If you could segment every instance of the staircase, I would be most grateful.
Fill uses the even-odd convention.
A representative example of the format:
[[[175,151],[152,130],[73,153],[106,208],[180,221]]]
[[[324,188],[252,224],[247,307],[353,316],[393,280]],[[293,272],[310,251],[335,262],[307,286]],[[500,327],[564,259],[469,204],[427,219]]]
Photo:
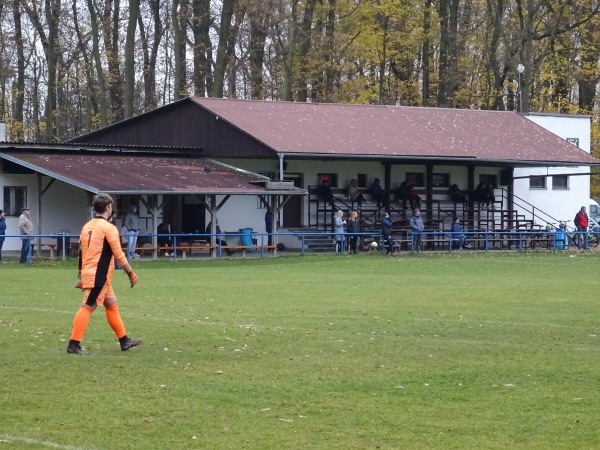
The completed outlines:
[[[311,233],[308,235],[304,236],[304,244],[306,252],[334,253],[336,249],[336,244],[331,234],[325,234],[321,231],[315,228],[296,228],[294,229],[289,229],[290,232],[299,233]],[[303,239],[299,236],[298,238],[300,247],[302,240]]]

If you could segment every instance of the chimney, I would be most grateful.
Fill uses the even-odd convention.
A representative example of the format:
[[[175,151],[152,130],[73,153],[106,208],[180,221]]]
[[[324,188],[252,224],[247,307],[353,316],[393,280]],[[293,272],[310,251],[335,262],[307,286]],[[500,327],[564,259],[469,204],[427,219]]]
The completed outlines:
[[[4,121],[0,121],[0,142],[6,142],[6,122]]]

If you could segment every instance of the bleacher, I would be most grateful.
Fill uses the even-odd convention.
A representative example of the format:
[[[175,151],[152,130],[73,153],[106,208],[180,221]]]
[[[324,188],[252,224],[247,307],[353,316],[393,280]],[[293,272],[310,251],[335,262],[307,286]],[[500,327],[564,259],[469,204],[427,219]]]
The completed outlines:
[[[453,216],[461,220],[464,230],[471,233],[496,231],[500,233],[519,231],[535,230],[534,221],[512,209],[508,209],[508,200],[504,189],[496,189],[496,200],[489,208],[480,203],[475,203],[471,206],[466,202],[455,202],[450,199],[449,188],[433,188],[431,198],[428,203],[425,189],[415,189],[421,200],[421,215],[425,223],[425,232],[442,232],[450,229]],[[309,209],[308,213],[309,227],[328,232],[333,231],[333,213],[338,210],[344,210],[346,217],[352,209],[358,211],[361,232],[379,235],[383,213],[388,211],[393,224],[393,235],[399,249],[409,249],[410,245],[409,220],[412,213],[409,205],[404,209],[402,201],[392,194],[387,208],[377,207],[377,203],[372,199],[368,189],[364,188],[359,190],[365,199],[361,206],[349,199],[344,188],[331,188],[334,200],[333,205],[319,196],[317,186],[308,186]],[[424,246],[429,249],[435,249],[440,246],[448,246],[448,239],[441,236],[425,236]],[[473,234],[473,240],[477,242],[477,236]],[[490,245],[489,236],[486,245]],[[365,242],[372,238],[366,237]]]

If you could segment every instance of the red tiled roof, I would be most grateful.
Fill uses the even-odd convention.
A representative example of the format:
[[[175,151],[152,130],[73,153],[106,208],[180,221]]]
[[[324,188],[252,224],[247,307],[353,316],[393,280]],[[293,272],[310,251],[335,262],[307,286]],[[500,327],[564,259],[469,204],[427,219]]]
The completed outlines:
[[[538,125],[514,112],[415,107],[368,105],[353,105],[240,100],[194,97],[189,97],[193,101],[277,152],[298,155],[383,157],[402,158],[468,159],[481,161],[527,163],[534,162],[597,165],[600,161]]]
[[[268,178],[241,170],[204,158],[173,157],[156,155],[114,154],[102,154],[66,153],[54,154],[0,149],[0,157],[92,192],[119,193],[151,193],[182,194],[191,193],[204,194],[237,195],[276,194],[280,191],[267,190],[265,187],[251,183],[265,183]],[[297,189],[292,192],[285,190],[282,194],[304,194],[303,190]]]

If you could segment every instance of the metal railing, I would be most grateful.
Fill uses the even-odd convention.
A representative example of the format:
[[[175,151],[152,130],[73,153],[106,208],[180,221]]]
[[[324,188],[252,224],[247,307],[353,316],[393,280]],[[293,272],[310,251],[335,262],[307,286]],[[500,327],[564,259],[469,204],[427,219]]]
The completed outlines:
[[[392,240],[400,247],[405,243],[406,252],[415,252],[415,237],[421,235],[422,245],[427,251],[456,251],[455,241],[459,240],[462,233],[472,245],[472,250],[487,251],[497,249],[523,251],[532,249],[563,250],[575,245],[587,250],[587,238],[590,232],[582,231],[570,231],[553,228],[548,230],[503,231],[499,230],[483,231],[466,231],[459,233],[453,233],[449,231],[424,231],[416,234],[403,229],[401,234],[392,234]],[[151,238],[153,242],[155,237],[169,238],[172,242],[172,246],[162,247],[153,244],[146,249],[153,252],[152,259],[156,259],[162,248],[172,250],[171,260],[178,260],[178,249],[185,251],[191,248],[201,250],[205,247],[218,258],[222,258],[224,249],[237,247],[255,251],[262,258],[268,255],[268,239],[270,234],[276,242],[279,237],[291,236],[299,240],[299,247],[291,250],[305,255],[308,249],[306,239],[314,236],[330,238],[330,242],[334,242],[339,233],[331,232],[296,232],[264,233],[253,232],[251,236],[256,242],[249,246],[238,244],[218,245],[220,240],[247,236],[247,233],[195,234],[141,234],[137,237]],[[59,256],[66,261],[72,245],[71,240],[78,241],[80,235],[66,234],[37,234],[30,236],[30,243],[36,245],[36,254],[49,244],[57,248]],[[346,233],[342,234],[343,252],[347,251],[347,244],[349,236],[357,236],[359,240],[359,247],[363,248],[371,242],[377,242],[378,249],[385,250],[383,236],[379,233],[365,232],[363,233]],[[33,255],[32,248],[30,245],[26,260],[30,265]],[[23,235],[4,235],[5,239],[21,239]],[[43,242],[42,239],[53,239],[57,242]],[[123,234],[120,238],[127,238],[128,234]],[[274,248],[273,256],[278,253]],[[213,236],[217,242],[212,241]],[[127,243],[122,243],[123,248]]]

